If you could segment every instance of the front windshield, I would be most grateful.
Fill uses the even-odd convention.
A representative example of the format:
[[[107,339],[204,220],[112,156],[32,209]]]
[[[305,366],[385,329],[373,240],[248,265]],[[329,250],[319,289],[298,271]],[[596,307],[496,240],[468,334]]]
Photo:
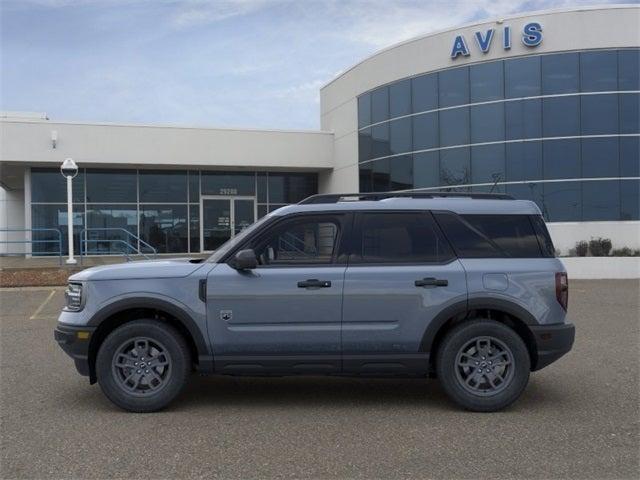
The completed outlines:
[[[267,221],[272,216],[269,214],[243,230],[239,234],[222,244],[207,260],[207,262],[216,263],[222,258],[231,250],[244,241],[244,239]]]

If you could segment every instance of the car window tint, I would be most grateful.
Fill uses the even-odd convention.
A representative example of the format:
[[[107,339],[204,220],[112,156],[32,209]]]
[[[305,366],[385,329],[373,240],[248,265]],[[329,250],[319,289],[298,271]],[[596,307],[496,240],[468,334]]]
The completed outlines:
[[[325,264],[332,263],[336,251],[339,229],[338,222],[324,218],[316,220],[304,220],[288,222],[283,226],[279,227],[263,241],[259,243],[256,252],[260,265],[303,264]]]
[[[528,215],[473,215],[437,214],[438,221],[460,257],[467,258],[500,257],[523,258],[537,258],[542,256],[541,248],[532,223]]]
[[[407,213],[370,213],[362,214],[357,260],[363,263],[421,263],[442,262],[452,258],[453,254],[448,244],[439,231],[432,218],[429,214],[423,212]]]
[[[541,215],[531,215],[530,218],[536,233],[541,250],[544,257],[555,257],[555,248],[545,223]]]
[[[485,258],[500,257],[504,256],[498,247],[491,242],[488,238],[465,221],[458,215],[451,213],[438,213],[434,215],[447,237],[452,244],[458,256],[464,258]]]

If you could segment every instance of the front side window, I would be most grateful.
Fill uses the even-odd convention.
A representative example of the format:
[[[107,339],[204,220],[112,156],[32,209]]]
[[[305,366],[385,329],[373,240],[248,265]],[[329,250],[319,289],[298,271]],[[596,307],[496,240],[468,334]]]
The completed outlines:
[[[379,264],[384,263],[441,263],[451,259],[453,254],[448,244],[437,228],[430,214],[423,212],[390,213],[366,213],[361,215],[360,227],[353,259],[355,263]]]
[[[329,264],[333,263],[336,256],[340,229],[340,223],[335,217],[319,216],[315,218],[304,218],[288,221],[281,225],[277,226],[263,238],[257,242],[254,248],[260,265],[292,265]]]

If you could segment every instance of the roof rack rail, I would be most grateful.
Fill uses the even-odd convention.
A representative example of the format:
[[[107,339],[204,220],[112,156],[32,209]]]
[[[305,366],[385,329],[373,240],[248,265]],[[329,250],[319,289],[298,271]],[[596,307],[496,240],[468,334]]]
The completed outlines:
[[[512,196],[507,194],[491,193],[475,193],[453,192],[422,192],[400,191],[391,191],[389,192],[352,193],[330,194],[318,194],[310,196],[299,202],[299,204],[323,204],[354,201],[374,201],[392,198],[435,198],[458,197],[477,199],[506,200],[515,200]]]

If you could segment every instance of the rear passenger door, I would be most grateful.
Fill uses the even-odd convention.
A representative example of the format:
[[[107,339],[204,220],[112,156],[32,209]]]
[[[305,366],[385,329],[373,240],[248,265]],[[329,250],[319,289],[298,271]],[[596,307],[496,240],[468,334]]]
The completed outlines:
[[[357,213],[355,219],[350,256],[344,284],[342,337],[343,371],[349,373],[386,372],[393,373],[417,373],[427,370],[426,353],[420,352],[421,340],[431,320],[445,308],[458,302],[466,302],[467,289],[464,270],[437,226],[430,211],[401,212],[379,211]]]

